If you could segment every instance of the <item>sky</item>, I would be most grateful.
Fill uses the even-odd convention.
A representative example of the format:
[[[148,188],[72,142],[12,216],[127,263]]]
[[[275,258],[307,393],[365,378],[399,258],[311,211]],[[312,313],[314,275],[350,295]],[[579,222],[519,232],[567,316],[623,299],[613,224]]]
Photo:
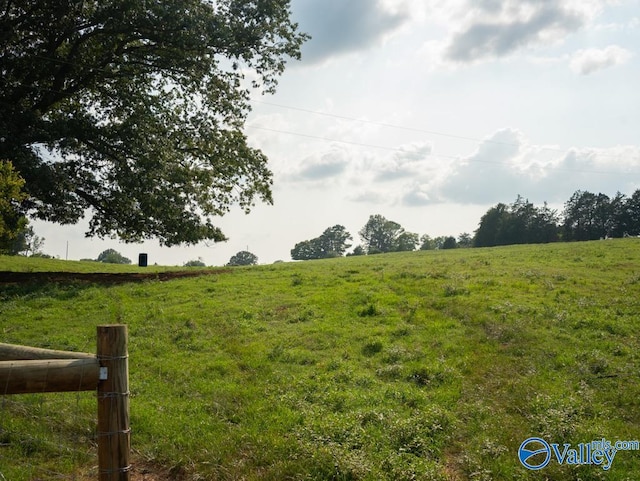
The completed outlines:
[[[140,252],[148,253],[149,264],[180,265],[198,258],[208,265],[224,265],[238,251],[247,250],[257,255],[260,264],[291,260],[290,252],[296,243],[318,237],[327,228],[340,223],[352,234],[354,247],[361,242],[358,234],[371,215],[379,214],[402,225],[408,231],[431,236],[473,234],[482,215],[496,203],[511,203],[519,195],[540,206],[545,202],[559,211],[576,190],[630,195],[640,187],[640,0],[291,0],[292,15],[301,30],[313,36],[302,48],[302,61],[289,63],[274,96],[254,95],[245,131],[251,145],[266,153],[274,178],[274,205],[259,204],[247,215],[237,208],[216,222],[230,239],[225,243],[167,248],[152,240],[138,245],[83,237],[87,223],[65,227],[33,221],[36,234],[45,238],[43,252],[64,259],[96,258],[101,251],[112,247],[136,263]]]

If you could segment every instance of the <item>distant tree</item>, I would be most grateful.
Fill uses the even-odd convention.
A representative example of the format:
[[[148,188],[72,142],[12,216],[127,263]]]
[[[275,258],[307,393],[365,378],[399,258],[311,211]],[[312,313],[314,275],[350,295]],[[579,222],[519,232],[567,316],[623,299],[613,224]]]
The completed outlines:
[[[419,243],[419,235],[415,233],[408,232],[404,231],[398,236],[396,240],[396,245],[394,250],[399,251],[414,251]]]
[[[297,243],[291,251],[291,256],[293,260],[306,260],[317,259],[321,258],[321,249],[319,245],[316,241],[317,239],[312,240],[307,240]]]
[[[351,253],[348,253],[345,255],[350,256],[359,256],[366,255],[366,252],[362,246],[359,245],[355,247]]]
[[[615,196],[610,199],[610,219],[607,227],[608,233],[611,237],[622,237],[629,231],[630,219],[628,206],[630,200],[624,194],[617,192]]]
[[[120,253],[113,249],[108,249],[99,254],[97,258],[98,263],[99,262],[115,264],[131,264],[131,260],[121,255]]]
[[[625,201],[625,233],[628,235],[640,235],[640,188],[634,192],[632,196]]]
[[[433,240],[428,234],[424,234],[424,235],[420,237],[420,245],[419,249],[422,250],[431,250],[435,249],[435,244]]]
[[[551,242],[556,242],[559,238],[558,217],[556,211],[550,209],[546,203],[542,208],[538,208],[518,194],[516,201],[510,205],[500,203],[489,209],[481,219],[473,240],[473,245],[477,247],[484,247],[500,245]]]
[[[433,240],[434,249],[438,250],[443,248],[445,242],[447,237],[445,236],[438,236],[434,238],[433,238],[432,242]]]
[[[548,243],[560,240],[560,220],[557,211],[549,208],[546,202],[544,202],[543,207],[537,209],[531,228],[530,238],[529,243]]]
[[[575,241],[596,240],[608,235],[607,228],[607,220],[609,216],[609,199],[606,195],[602,194],[597,195],[587,191],[576,191],[565,204],[565,208],[563,214],[564,220],[563,229],[564,239],[570,241]]]
[[[464,248],[468,248],[473,246],[473,240],[472,236],[468,233],[464,232],[466,233],[462,233],[458,236],[457,243],[457,247]]]
[[[524,199],[522,196],[518,195],[516,201],[509,206],[506,221],[501,225],[500,240],[500,244],[510,245],[515,244],[519,244],[532,243],[533,235],[533,231],[535,227],[535,219],[537,212],[535,207],[528,199]]]
[[[28,221],[21,209],[22,202],[26,200],[28,196],[22,191],[25,184],[24,179],[15,171],[12,163],[8,161],[0,161],[0,253],[9,254],[15,254],[16,247],[16,243],[19,239],[20,234],[27,228]]]
[[[198,258],[197,260],[191,260],[185,263],[184,266],[187,267],[206,267],[206,265],[203,261],[202,258]]]
[[[19,255],[39,257],[47,257],[42,251],[45,239],[36,235],[32,227],[27,225],[19,231],[15,239],[11,244],[8,250],[8,255]]]
[[[335,225],[332,227],[327,228],[319,238],[319,242],[323,251],[327,257],[335,257],[344,255],[345,251],[352,245],[347,242],[353,238],[350,233],[346,231],[345,227],[341,225]]]
[[[450,236],[445,237],[445,238],[441,248],[444,249],[454,249],[457,247],[457,243],[455,237],[451,236]]]
[[[405,232],[401,225],[393,221],[388,220],[381,215],[371,215],[367,223],[359,232],[360,237],[363,239],[365,248],[368,254],[385,253],[397,250],[397,242],[400,235]]]
[[[503,230],[503,226],[508,222],[509,215],[507,205],[500,203],[494,207],[490,208],[481,218],[478,229],[474,232],[474,247],[487,247],[500,245],[505,243],[501,236]]]
[[[258,262],[258,257],[252,253],[248,251],[241,251],[231,257],[229,263],[226,265],[231,266],[243,266],[256,265]]]
[[[351,246],[347,241],[353,239],[343,226],[339,225],[328,228],[317,238],[300,242],[295,245],[291,252],[292,259],[297,260],[305,260],[329,258],[342,256],[346,250]]]
[[[613,216],[611,203],[611,199],[605,194],[599,193],[596,197],[595,201],[594,212],[595,216],[594,221],[595,232],[600,234],[597,238],[611,237],[611,230],[613,223]]]

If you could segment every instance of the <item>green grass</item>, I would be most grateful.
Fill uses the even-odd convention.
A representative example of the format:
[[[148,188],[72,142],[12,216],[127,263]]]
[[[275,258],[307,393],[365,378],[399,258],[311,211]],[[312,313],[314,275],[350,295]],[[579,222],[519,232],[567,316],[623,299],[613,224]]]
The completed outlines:
[[[227,273],[167,282],[149,282],[108,287],[83,284],[42,286],[38,289],[0,288],[0,327],[3,341],[59,349],[94,351],[96,324],[125,323],[129,326],[132,443],[136,459],[168,469],[175,478],[225,480],[356,480],[635,479],[640,470],[640,451],[619,452],[609,472],[595,466],[573,467],[552,462],[540,472],[527,471],[517,460],[518,447],[527,437],[540,436],[551,442],[578,444],[605,437],[611,441],[640,439],[640,367],[638,331],[640,307],[640,242],[633,239],[600,242],[404,253],[236,268]],[[95,399],[93,394],[5,396],[0,411],[0,470],[8,480],[30,479],[20,466],[43,466],[53,471],[90,473],[95,462]],[[14,266],[14,259],[0,258],[0,270],[91,269],[95,264],[74,263],[32,264],[29,258]]]
[[[4,256],[0,255],[0,271],[25,272],[67,272],[90,273],[98,272],[103,273],[160,272],[165,271],[185,269],[178,267],[171,267],[152,265],[144,268],[140,268],[135,264],[124,265],[122,264],[114,264],[91,261],[67,261],[54,259],[14,256]]]

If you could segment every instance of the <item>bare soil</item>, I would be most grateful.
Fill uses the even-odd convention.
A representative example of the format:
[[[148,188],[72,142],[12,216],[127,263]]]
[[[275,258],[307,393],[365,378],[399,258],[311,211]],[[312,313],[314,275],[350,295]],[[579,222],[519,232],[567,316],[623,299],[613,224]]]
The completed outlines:
[[[109,285],[116,284],[141,282],[149,280],[168,281],[177,279],[228,273],[232,269],[208,269],[206,270],[173,271],[146,273],[84,273],[62,272],[16,272],[0,271],[0,284],[50,283],[69,283],[80,282],[94,284],[105,284]]]

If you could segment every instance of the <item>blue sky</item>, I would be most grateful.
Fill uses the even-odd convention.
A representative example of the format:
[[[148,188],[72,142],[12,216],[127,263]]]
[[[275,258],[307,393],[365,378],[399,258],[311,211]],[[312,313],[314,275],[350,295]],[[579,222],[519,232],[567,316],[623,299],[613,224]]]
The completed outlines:
[[[209,265],[222,265],[239,250],[249,249],[264,263],[290,259],[290,251],[297,242],[319,236],[328,226],[343,224],[359,243],[357,233],[372,214],[380,214],[403,225],[408,231],[435,236],[474,233],[481,215],[498,202],[511,203],[519,194],[538,205],[545,201],[557,209],[578,189],[614,195],[618,191],[631,195],[640,184],[640,0],[509,0],[292,0],[292,12],[301,29],[313,36],[303,49],[303,61],[289,64],[275,96],[256,95],[245,132],[252,144],[267,153],[274,176],[274,206],[259,205],[248,215],[236,210],[218,221],[230,240],[222,244],[163,249],[154,241],[138,245],[121,244],[113,240],[84,240],[82,225],[64,228],[35,222],[36,233],[46,238],[44,252],[64,258],[69,241],[69,259],[93,258],[110,246],[135,260],[138,252],[147,252],[151,263],[180,265],[199,256]]]

